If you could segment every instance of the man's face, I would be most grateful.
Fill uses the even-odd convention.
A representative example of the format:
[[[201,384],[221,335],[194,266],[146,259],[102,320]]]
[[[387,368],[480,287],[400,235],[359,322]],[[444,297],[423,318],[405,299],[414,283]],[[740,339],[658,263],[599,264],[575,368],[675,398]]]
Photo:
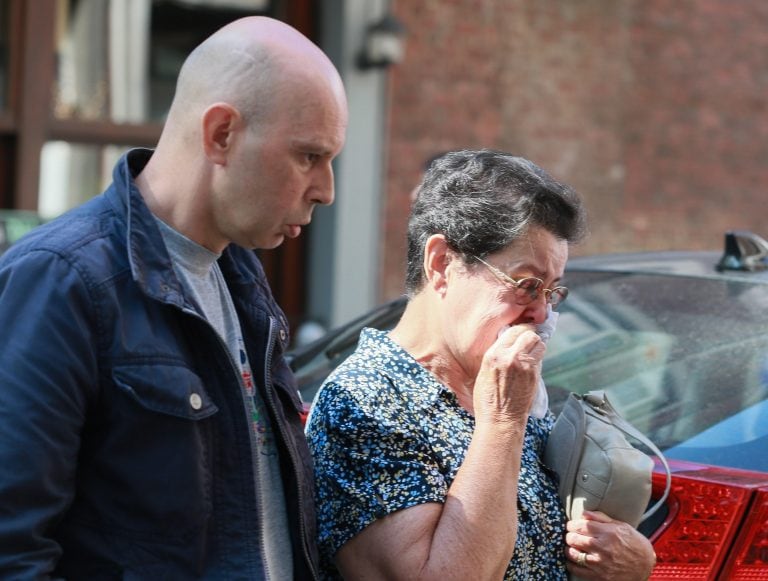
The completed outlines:
[[[335,94],[326,87],[314,92],[310,82],[296,90],[296,83],[293,90],[284,89],[274,96],[275,101],[267,120],[255,127],[245,127],[236,134],[231,155],[213,194],[213,212],[216,226],[223,238],[247,248],[275,248],[286,238],[295,238],[310,221],[315,204],[331,204],[334,198],[334,180],[332,162],[343,146],[347,122],[346,103],[342,95]]]

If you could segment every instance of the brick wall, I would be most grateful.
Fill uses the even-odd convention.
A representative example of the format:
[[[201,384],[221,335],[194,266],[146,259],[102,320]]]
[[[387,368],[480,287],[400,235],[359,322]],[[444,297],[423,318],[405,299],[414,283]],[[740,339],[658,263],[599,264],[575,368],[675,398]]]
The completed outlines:
[[[768,184],[768,2],[762,0],[394,0],[393,11],[408,30],[406,60],[390,72],[389,142],[382,254],[382,300],[402,293],[405,260],[405,233],[410,191],[420,177],[423,161],[436,152],[465,147],[489,147],[507,150],[531,159],[582,193],[590,216],[591,235],[574,253],[675,248],[719,248],[726,228],[749,228],[768,238],[768,220],[765,201]]]

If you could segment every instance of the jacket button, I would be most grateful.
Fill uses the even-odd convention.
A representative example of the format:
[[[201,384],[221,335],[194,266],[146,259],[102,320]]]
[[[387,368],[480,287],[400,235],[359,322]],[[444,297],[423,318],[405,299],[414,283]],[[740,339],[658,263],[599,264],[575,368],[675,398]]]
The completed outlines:
[[[199,410],[202,406],[202,400],[199,394],[193,392],[190,396],[189,400],[191,407],[195,410]]]
[[[285,342],[286,338],[286,333],[284,329],[280,329],[279,331],[279,335],[282,342]]]

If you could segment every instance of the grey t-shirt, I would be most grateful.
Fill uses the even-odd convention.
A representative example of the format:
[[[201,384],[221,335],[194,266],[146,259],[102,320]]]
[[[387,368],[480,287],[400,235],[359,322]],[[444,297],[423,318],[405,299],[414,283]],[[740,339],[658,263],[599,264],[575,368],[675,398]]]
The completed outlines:
[[[260,515],[261,539],[253,539],[261,544],[261,550],[264,561],[264,579],[275,581],[289,580],[293,578],[292,551],[277,449],[272,428],[267,411],[255,385],[248,359],[244,346],[239,320],[218,264],[219,255],[189,239],[160,220],[156,218],[176,273],[184,288],[193,298],[199,312],[216,330],[229,351],[234,366],[240,376],[245,408],[252,426],[251,439],[257,495],[257,504]]]

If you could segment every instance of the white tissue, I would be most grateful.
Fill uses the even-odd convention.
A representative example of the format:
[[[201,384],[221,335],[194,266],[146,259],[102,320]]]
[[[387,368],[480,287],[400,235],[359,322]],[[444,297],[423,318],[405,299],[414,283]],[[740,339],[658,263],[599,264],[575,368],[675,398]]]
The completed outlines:
[[[548,314],[547,317],[543,323],[537,326],[536,332],[541,337],[544,342],[548,341],[554,333],[559,315],[556,311],[553,311],[550,305],[547,305],[547,310]]]
[[[540,377],[537,392],[535,398],[529,411],[530,415],[539,419],[543,418],[548,410],[549,405],[548,395],[543,378]],[[554,333],[559,314],[551,309],[548,304],[548,315],[545,321],[541,324],[537,326],[537,333],[545,343],[549,340]]]
[[[540,377],[537,391],[533,402],[529,411],[529,415],[539,419],[541,419],[545,416],[549,406],[548,394],[543,379]]]

